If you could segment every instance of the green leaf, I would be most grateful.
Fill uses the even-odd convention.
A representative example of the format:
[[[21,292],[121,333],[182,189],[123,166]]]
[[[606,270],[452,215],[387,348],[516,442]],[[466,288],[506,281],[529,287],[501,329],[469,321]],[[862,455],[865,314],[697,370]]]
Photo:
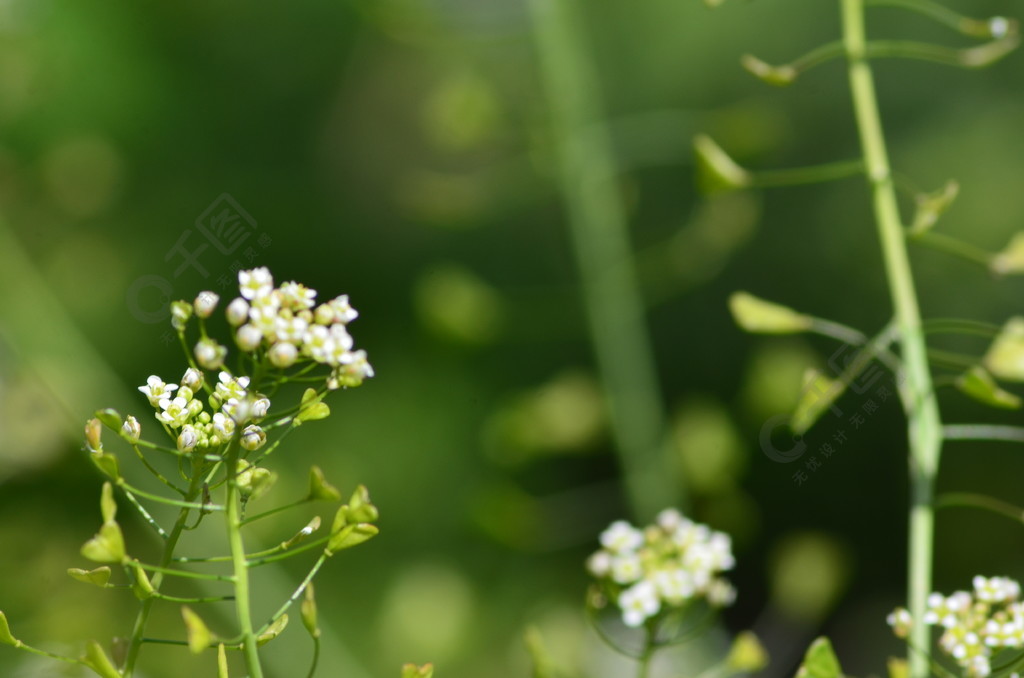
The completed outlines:
[[[118,433],[120,433],[123,422],[121,415],[115,410],[111,408],[99,410],[95,413],[96,418],[100,420],[104,425]]]
[[[69,568],[67,571],[68,575],[79,581],[105,588],[111,576],[111,570],[109,566],[102,566],[91,570],[86,570],[78,568]]]
[[[938,220],[941,215],[947,211],[957,197],[959,190],[959,184],[954,180],[949,180],[943,187],[933,193],[919,194],[916,198],[917,205],[914,217],[909,230],[911,236],[920,235],[930,230]]]
[[[811,368],[805,373],[804,386],[796,407],[790,419],[790,427],[795,435],[802,435],[807,432],[822,415],[835,402],[846,388],[841,382],[830,378],[815,369]]]
[[[318,626],[318,614],[313,585],[311,582],[307,584],[304,594],[304,598],[301,604],[301,617],[304,626],[313,639],[319,639],[321,632]]]
[[[103,678],[122,678],[122,675],[115,667],[100,645],[95,641],[91,641],[87,644],[85,655],[81,658],[80,662],[94,671],[94,672]]]
[[[321,525],[321,518],[318,516],[314,516],[305,527],[298,532],[290,539],[282,543],[281,548],[287,549],[302,541],[319,529]]]
[[[983,364],[990,374],[998,379],[1017,382],[1024,381],[1024,317],[1016,316],[1008,320],[990,347],[983,360]]]
[[[1016,233],[1004,249],[993,256],[990,267],[993,273],[1003,275],[1024,273],[1024,231]]]
[[[988,372],[980,366],[975,366],[958,377],[955,383],[958,389],[966,395],[980,402],[994,407],[1006,409],[1019,409],[1022,404],[1021,398],[1014,394],[1000,388]]]
[[[113,454],[100,451],[94,451],[90,453],[90,459],[103,474],[115,481],[120,479],[118,460]]]
[[[228,665],[226,651],[224,644],[218,644],[218,671],[217,678],[229,678]]]
[[[356,546],[376,536],[379,532],[378,528],[373,525],[364,523],[347,525],[338,532],[332,535],[324,552],[329,556],[331,556],[338,551]]]
[[[356,489],[351,497],[348,505],[347,514],[349,522],[369,523],[374,522],[379,519],[379,514],[378,510],[371,502],[367,488],[360,484]]]
[[[117,509],[117,505],[113,493],[113,488],[110,482],[105,482],[102,487],[100,504],[101,508],[101,512],[104,522],[109,522],[115,520]]]
[[[807,331],[812,325],[811,317],[797,312],[787,307],[761,299],[743,291],[739,291],[732,294],[729,299],[729,307],[735,321],[744,330],[754,333],[787,334]]]
[[[10,645],[15,647],[19,647],[21,643],[12,635],[9,626],[8,621],[4,613],[0,610],[0,643]]]
[[[317,402],[305,408],[299,412],[295,419],[296,425],[305,422],[318,420],[326,418],[330,415],[330,407],[325,403],[321,402]]]
[[[122,531],[116,521],[107,521],[101,527],[99,533],[82,546],[81,553],[86,558],[95,562],[106,563],[120,563],[124,561],[126,553]]]
[[[808,649],[803,662],[796,675],[797,678],[841,678],[843,674],[830,642],[827,638],[822,637],[815,640]]]
[[[905,659],[892,657],[888,659],[887,665],[889,678],[909,678],[909,668],[908,663]]]
[[[411,664],[405,664],[402,668],[401,678],[432,678],[434,666],[430,663],[419,666],[409,663]]]
[[[313,466],[310,470],[309,493],[308,498],[311,500],[334,501],[340,500],[341,496],[340,491],[326,480],[322,470],[317,466]]]
[[[186,627],[188,646],[190,650],[193,654],[199,654],[208,648],[214,636],[199,615],[186,606],[181,607],[182,616]]]
[[[754,633],[749,631],[744,631],[736,636],[726,660],[727,667],[739,672],[750,673],[759,671],[767,666],[769,661],[768,653]]]
[[[285,629],[289,621],[289,618],[287,614],[284,614],[270,625],[265,632],[259,635],[257,639],[257,645],[262,646],[274,639]]]
[[[697,166],[697,181],[699,190],[704,193],[711,194],[736,190],[747,187],[751,184],[750,174],[731,159],[726,152],[709,137],[705,135],[699,135],[694,138],[693,144]]]
[[[145,600],[153,596],[155,592],[154,588],[141,564],[137,561],[133,561],[132,565],[135,577],[135,580],[132,586],[134,593],[139,600]]]

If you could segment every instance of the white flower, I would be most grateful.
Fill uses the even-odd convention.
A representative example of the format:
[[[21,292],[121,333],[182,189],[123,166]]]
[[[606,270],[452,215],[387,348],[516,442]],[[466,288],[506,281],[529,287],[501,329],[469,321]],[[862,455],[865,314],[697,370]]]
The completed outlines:
[[[133,443],[138,442],[141,435],[141,426],[137,419],[133,415],[128,415],[123,423],[121,428],[122,434],[129,442]]]
[[[654,574],[653,581],[661,597],[667,601],[677,605],[683,602],[694,594],[695,590],[692,578],[686,570],[679,568],[659,571]]]
[[[271,341],[277,339],[278,323],[278,308],[271,306],[254,306],[250,310],[249,314],[250,318],[250,325],[256,327],[264,337]]]
[[[222,441],[227,441],[234,433],[236,426],[235,420],[221,412],[218,412],[213,415],[213,428],[220,437]]]
[[[713,580],[707,590],[707,598],[709,603],[714,606],[724,607],[733,603],[736,596],[736,591],[728,581],[720,578]]]
[[[321,363],[327,363],[333,351],[333,342],[331,338],[330,332],[326,327],[319,325],[315,325],[306,332],[303,338],[303,349],[314,361]]]
[[[346,324],[358,318],[358,312],[352,308],[347,295],[342,295],[316,308],[316,322],[325,325],[336,323]]]
[[[296,310],[312,308],[315,302],[316,290],[308,288],[293,281],[282,284],[280,288],[281,301],[284,306]]]
[[[203,373],[197,369],[189,367],[185,372],[181,380],[181,385],[190,389],[193,393],[197,391],[202,387],[203,381]]]
[[[226,371],[221,371],[218,375],[218,383],[215,388],[215,392],[223,401],[240,400],[246,397],[250,379],[247,375],[236,378]]]
[[[243,431],[240,442],[241,446],[247,450],[253,451],[263,446],[266,442],[266,434],[261,427],[254,425],[249,425]]]
[[[623,623],[627,626],[635,628],[640,626],[649,618],[657,614],[660,610],[661,605],[654,585],[646,580],[642,580],[620,594],[617,602],[623,614]]]
[[[147,384],[138,388],[138,390],[146,395],[152,405],[158,406],[160,400],[168,396],[179,387],[175,384],[165,384],[157,375],[151,375],[147,380]]]
[[[364,379],[373,377],[375,373],[367,359],[365,351],[358,350],[347,355],[348,362],[335,368],[327,382],[328,389],[333,390],[342,387],[355,387],[361,385]]]
[[[255,420],[259,420],[265,418],[268,414],[271,402],[268,398],[262,397],[253,401],[250,410],[251,417]]]
[[[243,297],[237,297],[228,306],[226,310],[226,315],[229,323],[233,326],[238,326],[242,324],[248,319],[249,313],[249,304]]]
[[[196,316],[204,319],[210,317],[215,309],[220,297],[215,293],[211,291],[204,291],[199,293],[193,303]]]
[[[277,316],[274,326],[274,333],[278,340],[291,342],[296,344],[300,343],[310,324],[304,318],[298,317],[291,317]]]
[[[197,363],[205,369],[213,370],[221,367],[226,356],[227,349],[211,339],[203,339],[198,342],[194,348],[194,352]]]
[[[642,546],[644,542],[643,533],[625,521],[620,520],[612,523],[600,536],[600,542],[607,549],[613,553],[622,553],[634,551]]]
[[[343,324],[335,324],[330,327],[331,349],[328,358],[328,362],[333,365],[345,364],[351,362],[352,358],[349,352],[353,346],[353,339]]]
[[[199,444],[199,437],[195,429],[190,425],[185,425],[182,429],[177,439],[177,449],[182,452],[190,452]]]
[[[678,510],[674,508],[669,508],[661,511],[658,515],[656,519],[657,524],[664,530],[671,533],[683,525],[688,522]]]
[[[611,578],[616,582],[622,584],[629,584],[635,582],[643,577],[644,572],[642,562],[638,555],[630,553],[625,553],[619,555],[613,556],[611,564]]]
[[[240,292],[245,299],[252,300],[270,295],[273,288],[273,278],[266,266],[246,271],[239,271],[239,276]]]
[[[235,337],[238,347],[245,352],[251,352],[256,350],[259,346],[263,338],[263,334],[261,330],[252,324],[245,324],[238,329]]]
[[[173,428],[178,428],[184,425],[188,421],[190,414],[188,407],[189,401],[182,397],[171,398],[164,398],[160,400],[159,405],[163,411],[156,414],[157,419]]]
[[[1004,577],[993,577],[989,579],[979,575],[975,577],[972,582],[975,590],[975,597],[979,600],[992,603],[1006,602],[1014,600],[1020,596],[1020,585],[1014,580]]]
[[[611,570],[612,562],[612,558],[611,554],[603,550],[599,550],[590,557],[587,562],[587,568],[594,576],[600,578],[608,575]]]
[[[270,362],[275,366],[279,368],[287,368],[294,364],[297,358],[298,353],[295,345],[286,341],[279,341],[270,348],[268,355]]]
[[[908,610],[901,607],[896,609],[888,615],[886,621],[893,629],[896,636],[901,638],[905,638],[909,635],[912,624],[912,618]]]

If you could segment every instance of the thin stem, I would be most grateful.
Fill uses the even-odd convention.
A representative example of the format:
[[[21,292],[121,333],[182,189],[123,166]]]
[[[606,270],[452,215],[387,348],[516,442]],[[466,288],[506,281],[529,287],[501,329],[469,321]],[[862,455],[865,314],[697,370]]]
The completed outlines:
[[[155,502],[187,509],[193,509],[205,511],[225,511],[225,506],[209,503],[199,503],[188,500],[178,500],[170,499],[144,491],[128,484],[121,478],[117,484],[121,488],[134,494],[151,500]]]
[[[306,588],[326,561],[328,556],[324,553],[315,563],[301,583],[292,594],[257,632],[257,636],[267,631],[291,606],[304,593]]]
[[[935,508],[964,507],[983,509],[1011,519],[1017,522],[1024,523],[1024,509],[988,496],[974,493],[947,493],[937,497],[935,501]]]
[[[313,500],[307,497],[289,504],[283,505],[248,518],[242,521],[242,525],[245,525],[290,509],[303,505]]]
[[[225,503],[227,507],[226,520],[233,566],[236,610],[247,670],[250,678],[263,678],[263,672],[258,653],[257,637],[253,630],[250,606],[249,573],[241,530],[240,503],[240,492],[237,481],[237,475],[229,471],[228,476]],[[227,461],[227,468],[232,470],[237,468],[239,454],[238,433],[228,446]]]
[[[988,269],[994,256],[977,247],[947,235],[930,231],[926,231],[912,236],[912,240],[939,250],[959,257]]]
[[[644,649],[638,660],[637,678],[647,678],[649,674],[651,660],[657,647],[655,636],[655,632],[653,628],[647,626],[647,631]]]
[[[984,39],[994,37],[992,29],[993,21],[974,19],[960,14],[942,5],[931,0],[866,0],[866,6],[888,6],[901,8],[922,14],[966,36]]]
[[[983,424],[960,424],[958,425],[947,425],[942,428],[942,434],[946,440],[959,440],[1024,442],[1024,427]]]
[[[827,182],[863,174],[864,164],[862,159],[850,160],[806,167],[750,172],[751,185],[757,187],[772,187]]]
[[[319,637],[315,636],[313,637],[314,647],[314,652],[310,669],[307,678],[313,678],[316,672],[318,666],[320,654],[320,648],[321,642]]]
[[[187,523],[191,507],[185,506],[180,509],[178,517],[170,533],[166,535],[163,552],[160,561],[159,569],[152,569],[156,572],[150,580],[154,591],[158,591],[163,579],[164,570],[170,563],[174,555],[174,551]],[[142,602],[134,626],[126,657],[124,671],[124,678],[131,678],[134,670],[143,641],[144,633],[155,598],[151,597]],[[185,496],[187,500],[191,501],[199,494],[200,488],[199,478],[200,474],[198,468],[193,468],[192,480]],[[126,492],[132,502],[141,508],[131,494]]]
[[[906,386],[910,395],[910,406],[907,412],[910,459],[911,498],[908,582],[910,611],[915,619],[923,619],[932,581],[934,512],[932,502],[942,443],[941,419],[932,383],[921,325],[921,318],[881,122],[873,76],[867,57],[863,0],[841,0],[844,44],[846,45],[851,93],[871,191],[876,223],[881,243],[906,373]],[[911,632],[910,642],[925,649],[923,654],[910,653],[910,678],[924,678],[928,675],[930,660],[928,626],[916,623]]]
[[[954,318],[944,319],[927,319],[923,323],[923,329],[926,334],[934,334],[943,333],[973,335],[989,338],[997,336],[1001,329],[998,325],[981,321]]]
[[[902,58],[928,61],[945,65],[969,69],[982,68],[992,64],[1012,52],[1019,44],[1019,39],[1015,34],[1000,39],[970,48],[954,49],[932,44],[909,41],[875,41],[866,46],[865,55],[869,58]]]
[[[612,429],[627,491],[635,516],[645,519],[666,506],[677,505],[683,500],[681,484],[664,472],[665,413],[658,386],[642,298],[635,272],[625,207],[616,181],[617,169],[608,127],[603,119],[596,71],[588,59],[577,0],[530,0],[529,5],[557,151],[559,180],[567,211],[569,229],[580,273],[591,336],[611,414]]]
[[[175,569],[159,565],[155,565],[139,562],[139,566],[148,571],[160,574],[184,578],[217,581],[224,581],[233,582],[236,578],[232,575],[226,575],[201,573],[184,570]]]

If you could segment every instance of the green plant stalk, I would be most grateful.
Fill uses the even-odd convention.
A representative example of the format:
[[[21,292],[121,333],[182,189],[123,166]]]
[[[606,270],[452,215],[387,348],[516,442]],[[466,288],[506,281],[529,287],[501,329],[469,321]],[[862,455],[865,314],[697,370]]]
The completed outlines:
[[[942,424],[929,370],[920,314],[883,133],[872,72],[867,60],[863,0],[841,0],[844,42],[846,46],[852,98],[894,310],[909,394],[908,429],[911,492],[908,583],[910,612],[917,621],[911,632],[910,643],[922,651],[908,654],[911,678],[925,678],[928,674],[931,654],[928,627],[922,623],[932,579],[934,513],[932,502],[942,443]]]
[[[249,576],[249,567],[246,557],[244,543],[241,531],[242,523],[240,507],[240,493],[236,473],[239,457],[239,433],[237,433],[228,447],[226,472],[227,476],[226,491],[226,519],[230,550],[233,566],[236,613],[246,665],[250,678],[264,678],[258,651],[257,637],[253,629],[250,605]]]
[[[144,633],[155,597],[150,597],[143,601],[135,622],[127,654],[123,673],[125,678],[131,678],[137,661],[139,652],[144,641]],[[171,531],[167,536],[159,564],[161,568],[166,568],[171,562],[174,556],[174,551],[187,523],[191,509],[183,506]],[[199,468],[193,468],[192,478],[185,499],[189,502],[194,501],[201,491],[201,474]],[[154,590],[158,591],[164,576],[162,572],[157,571],[150,579]]]
[[[566,205],[571,238],[580,271],[590,331],[611,416],[612,429],[633,513],[644,521],[666,506],[679,505],[683,498],[679,483],[663,471],[665,414],[659,391],[649,338],[645,326],[644,306],[634,268],[625,209],[616,179],[617,170],[608,129],[603,119],[594,68],[588,61],[575,0],[530,0],[540,68],[550,108],[561,189]]]

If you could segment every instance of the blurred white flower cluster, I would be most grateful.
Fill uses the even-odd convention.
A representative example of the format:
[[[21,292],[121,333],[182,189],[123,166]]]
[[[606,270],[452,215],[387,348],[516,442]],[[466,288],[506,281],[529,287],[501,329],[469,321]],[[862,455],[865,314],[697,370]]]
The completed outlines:
[[[1019,601],[1021,590],[1019,582],[1006,577],[990,577],[976,576],[973,580],[973,592],[958,591],[947,597],[939,593],[932,593],[928,599],[924,623],[945,629],[939,641],[940,647],[957,661],[971,678],[984,678],[991,673],[990,661],[993,654],[1004,648],[1024,649],[1024,602]],[[906,638],[913,623],[912,617],[906,609],[898,608],[886,618],[897,636]]]
[[[637,628],[666,608],[680,608],[692,601],[703,598],[713,606],[725,606],[734,601],[735,589],[719,574],[735,566],[730,536],[691,521],[674,509],[666,509],[659,514],[656,523],[641,530],[624,521],[613,522],[600,536],[602,548],[590,557],[587,564],[589,571],[610,588],[621,611],[623,622],[628,626]]]
[[[353,340],[347,329],[348,324],[358,317],[358,312],[350,306],[347,294],[316,306],[317,291],[295,282],[287,282],[275,288],[273,277],[266,267],[239,272],[240,296],[229,303],[226,311],[228,320],[236,328],[235,339],[241,351],[252,352],[265,347],[268,360],[276,367],[287,369],[303,357],[333,368],[327,382],[330,389],[360,385],[364,379],[373,376],[374,372],[364,350],[353,350]],[[202,299],[213,293],[201,293],[196,301],[197,313]]]
[[[269,398],[248,394],[249,378],[244,376],[236,378],[224,371],[219,372],[218,381],[207,402],[215,412],[212,416],[204,410],[204,403],[195,395],[204,388],[204,374],[195,368],[189,368],[182,377],[181,385],[165,383],[158,375],[149,376],[146,385],[139,387],[156,409],[155,418],[170,430],[178,430],[177,445],[179,451],[189,452],[197,448],[215,447],[230,440],[235,432],[237,426],[266,417],[271,404]],[[266,440],[266,433],[257,424],[250,424],[241,432],[240,443],[246,449],[252,451],[262,446]],[[139,440],[140,428],[134,417],[129,417],[125,424],[124,432],[130,439]]]

